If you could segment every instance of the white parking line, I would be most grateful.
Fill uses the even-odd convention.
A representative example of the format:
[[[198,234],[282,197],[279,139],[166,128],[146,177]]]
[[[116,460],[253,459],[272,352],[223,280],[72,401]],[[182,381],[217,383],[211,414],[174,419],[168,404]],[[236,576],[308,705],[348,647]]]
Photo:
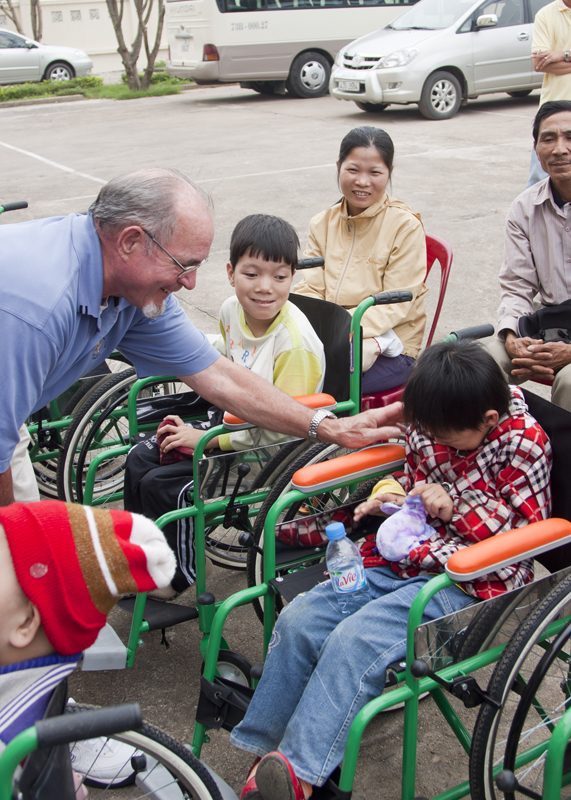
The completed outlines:
[[[228,175],[212,178],[197,180],[197,184],[214,183],[231,180],[242,180],[246,178],[260,177],[319,169],[330,169],[337,166],[333,163],[318,165],[310,165],[294,168],[236,175]],[[33,153],[0,141],[0,145],[20,153],[24,154],[69,173],[75,174],[101,184],[107,184],[106,180],[83,173],[55,162]],[[513,142],[507,142],[456,148],[453,155],[466,154],[472,152],[483,151],[503,147],[526,146],[530,143],[527,139]],[[442,149],[407,153],[399,155],[399,159],[418,157],[450,157],[450,149]],[[69,200],[87,199],[96,195],[78,196],[65,199]]]
[[[497,150],[498,147],[516,147],[529,145],[529,139],[510,142],[500,142],[492,144],[479,145],[464,147],[456,147],[452,150],[448,149],[432,150],[402,154],[398,156],[398,160],[415,157],[438,156],[452,157],[461,154],[467,154],[473,152],[492,150]]]
[[[65,198],[58,198],[49,200],[50,203],[57,202],[65,202],[86,199],[96,198],[98,194],[91,194],[89,195],[80,196]]]
[[[206,183],[266,176],[317,169],[330,169],[336,166],[334,163],[308,166],[287,169],[237,175],[229,175],[195,181],[200,184]],[[453,152],[455,155],[488,150],[495,150],[499,146],[503,147],[526,146],[529,144],[528,139],[517,141],[455,148]],[[450,149],[442,149],[438,150],[433,150],[400,154],[398,159],[432,156],[439,157],[441,156],[450,157],[451,153]]]
[[[526,116],[519,114],[510,114],[502,112],[497,112],[487,111],[481,110],[480,113],[497,116],[510,117],[518,118],[527,120],[532,121],[537,110],[537,108],[534,113],[530,116]]]
[[[231,180],[272,175],[309,170],[314,169],[331,168],[335,166],[335,163],[329,164],[308,166],[263,172],[246,174],[241,175],[223,176],[216,178],[205,179],[196,181],[199,184],[227,180]]]
[[[6,148],[20,153],[36,159],[46,164],[66,172],[80,176],[101,184],[106,184],[107,181],[76,170],[45,158],[37,154],[31,152],[0,141],[0,145]]]

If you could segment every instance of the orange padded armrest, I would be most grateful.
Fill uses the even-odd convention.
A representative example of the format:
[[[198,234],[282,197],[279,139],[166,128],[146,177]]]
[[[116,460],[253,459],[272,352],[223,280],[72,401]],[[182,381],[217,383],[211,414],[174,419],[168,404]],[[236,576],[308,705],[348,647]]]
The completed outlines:
[[[447,560],[446,571],[452,580],[462,582],[478,578],[504,567],[535,556],[571,541],[571,523],[565,519],[554,518],[548,520],[532,523],[525,527],[499,534],[456,552]]]
[[[373,447],[313,465],[302,468],[295,472],[292,479],[292,487],[309,495],[337,485],[348,477],[352,477],[357,481],[369,477],[378,473],[380,469],[387,470],[393,470],[403,465],[405,454],[404,447],[397,444],[386,444]]]
[[[293,399],[308,408],[334,410],[337,404],[335,400],[331,395],[323,393],[317,393],[308,395],[294,397]],[[244,421],[232,414],[226,411],[223,421],[225,427],[231,430],[237,430],[255,426],[250,423]]]

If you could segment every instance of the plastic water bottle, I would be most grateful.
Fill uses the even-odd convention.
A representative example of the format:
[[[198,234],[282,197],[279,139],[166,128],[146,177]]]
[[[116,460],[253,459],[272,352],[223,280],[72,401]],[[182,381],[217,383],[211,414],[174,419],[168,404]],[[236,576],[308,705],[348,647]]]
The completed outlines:
[[[358,549],[352,540],[348,538],[343,523],[337,522],[327,525],[325,531],[329,541],[326,552],[326,562],[336,596],[343,614],[348,615],[352,614],[358,610],[370,600],[370,591],[361,556]]]

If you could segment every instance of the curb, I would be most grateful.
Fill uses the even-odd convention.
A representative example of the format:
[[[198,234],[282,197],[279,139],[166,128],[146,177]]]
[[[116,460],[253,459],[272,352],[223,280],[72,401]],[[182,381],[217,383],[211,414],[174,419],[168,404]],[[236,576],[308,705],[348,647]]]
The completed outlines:
[[[46,104],[51,104],[69,102],[73,102],[87,99],[83,94],[65,95],[52,97],[48,96],[44,97],[22,99],[11,101],[0,101],[0,109],[31,105]],[[192,83],[190,84],[183,84],[178,87],[180,92],[184,92],[213,87],[209,86],[203,86]],[[220,87],[235,86],[239,84],[233,83],[219,85]]]
[[[81,94],[75,95],[65,95],[57,97],[42,97],[0,102],[0,109],[7,108],[30,105],[63,103],[68,102],[73,102],[87,99]]]
[[[210,84],[200,85],[193,83],[187,84],[183,84],[179,86],[179,90],[182,92],[208,88],[220,88],[240,85],[236,83]]]

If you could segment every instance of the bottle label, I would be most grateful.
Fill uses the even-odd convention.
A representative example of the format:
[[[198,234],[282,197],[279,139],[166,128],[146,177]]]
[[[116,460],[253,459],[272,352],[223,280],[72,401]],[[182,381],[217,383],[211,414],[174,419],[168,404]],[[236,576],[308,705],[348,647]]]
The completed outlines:
[[[341,593],[349,593],[364,588],[367,584],[364,570],[360,569],[351,568],[344,571],[330,571],[331,578],[335,591]]]

